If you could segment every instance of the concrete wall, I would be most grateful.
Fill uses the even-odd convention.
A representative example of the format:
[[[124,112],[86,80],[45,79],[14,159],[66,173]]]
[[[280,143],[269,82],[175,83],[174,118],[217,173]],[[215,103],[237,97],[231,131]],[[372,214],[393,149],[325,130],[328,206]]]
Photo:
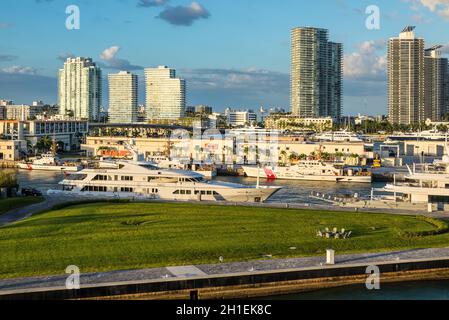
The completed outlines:
[[[53,300],[109,297],[162,292],[177,292],[185,290],[197,290],[209,288],[223,288],[237,286],[256,285],[282,283],[300,280],[312,280],[347,277],[366,276],[367,263],[358,265],[352,265],[338,266],[269,272],[236,274],[225,276],[212,276],[187,279],[177,279],[146,281],[97,285],[95,286],[83,287],[79,290],[68,290],[64,288],[32,289],[20,291],[0,292],[0,300]],[[401,273],[410,271],[427,270],[441,270],[449,268],[449,259],[436,259],[432,260],[423,260],[380,263],[375,264],[380,268],[381,274]]]

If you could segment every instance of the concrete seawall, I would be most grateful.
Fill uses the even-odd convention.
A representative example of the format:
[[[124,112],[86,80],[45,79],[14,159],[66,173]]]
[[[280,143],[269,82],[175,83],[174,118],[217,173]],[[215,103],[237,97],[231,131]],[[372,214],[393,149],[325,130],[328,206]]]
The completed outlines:
[[[191,291],[196,291],[201,299],[245,298],[252,297],[260,297],[298,292],[308,290],[359,283],[364,283],[367,277],[366,270],[370,263],[339,266],[330,266],[263,272],[241,273],[222,275],[199,277],[112,283],[108,283],[99,285],[83,286],[78,290],[68,290],[64,287],[5,291],[0,292],[0,300],[50,300],[73,299],[188,299]],[[415,260],[392,262],[376,263],[381,272],[381,280],[386,282],[441,279],[449,279],[449,258]]]

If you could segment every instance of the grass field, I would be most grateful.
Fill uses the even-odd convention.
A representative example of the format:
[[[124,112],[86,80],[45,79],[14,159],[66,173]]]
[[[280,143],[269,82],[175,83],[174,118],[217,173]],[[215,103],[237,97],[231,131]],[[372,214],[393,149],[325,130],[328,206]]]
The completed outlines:
[[[17,198],[12,198],[4,199],[0,200],[0,215],[1,215],[11,210],[22,207],[41,202],[45,199],[41,197],[19,197]]]
[[[378,214],[372,214],[236,207],[194,205],[186,204],[130,204],[103,203],[79,205],[37,215],[20,223],[0,228],[0,278],[7,278],[38,275],[63,274],[67,265],[77,265],[83,272],[104,271],[191,264],[196,263],[218,263],[218,257],[223,255],[225,262],[264,259],[264,255],[270,254],[277,258],[323,255],[327,248],[334,248],[338,254],[354,252],[372,252],[402,249],[449,246],[449,234],[414,238],[401,237],[402,232],[432,231],[436,227],[415,217]],[[329,240],[316,238],[316,230],[337,227],[353,231],[353,238],[345,240]]]

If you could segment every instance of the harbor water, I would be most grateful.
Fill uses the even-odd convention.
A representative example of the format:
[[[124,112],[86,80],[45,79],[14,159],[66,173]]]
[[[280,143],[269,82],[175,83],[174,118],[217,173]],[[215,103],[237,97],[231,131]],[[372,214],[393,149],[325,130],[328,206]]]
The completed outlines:
[[[368,290],[363,284],[326,289],[296,294],[271,297],[267,297],[266,300],[449,300],[449,281],[422,281],[412,282],[390,283],[380,284],[380,290]]]

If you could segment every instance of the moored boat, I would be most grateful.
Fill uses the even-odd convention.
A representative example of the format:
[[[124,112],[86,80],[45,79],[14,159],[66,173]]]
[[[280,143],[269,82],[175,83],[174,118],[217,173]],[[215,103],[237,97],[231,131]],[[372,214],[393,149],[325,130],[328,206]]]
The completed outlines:
[[[41,157],[35,159],[29,162],[26,161],[18,163],[18,169],[31,170],[55,171],[64,172],[76,172],[82,169],[82,167],[76,164],[72,163],[63,163],[59,158],[55,156],[51,153],[41,154]]]
[[[247,202],[251,203],[264,202],[281,189],[281,187],[263,186],[248,186],[239,184],[211,181],[205,180],[201,174],[192,171],[178,170],[168,170],[159,168],[149,162],[127,161],[117,161],[117,168],[94,169],[85,169],[77,173],[68,175],[60,183],[62,190],[50,190],[48,194],[64,194],[104,198],[147,199],[182,201],[218,201]]]
[[[363,183],[372,183],[372,176],[370,172],[361,168],[349,167],[345,167],[339,168],[334,165],[318,160],[304,160],[295,165],[284,167],[279,166],[275,167],[269,166],[265,166],[261,168],[256,166],[242,166],[246,176],[255,178],[259,177],[260,178],[284,180],[298,180],[321,181],[340,182]]]

